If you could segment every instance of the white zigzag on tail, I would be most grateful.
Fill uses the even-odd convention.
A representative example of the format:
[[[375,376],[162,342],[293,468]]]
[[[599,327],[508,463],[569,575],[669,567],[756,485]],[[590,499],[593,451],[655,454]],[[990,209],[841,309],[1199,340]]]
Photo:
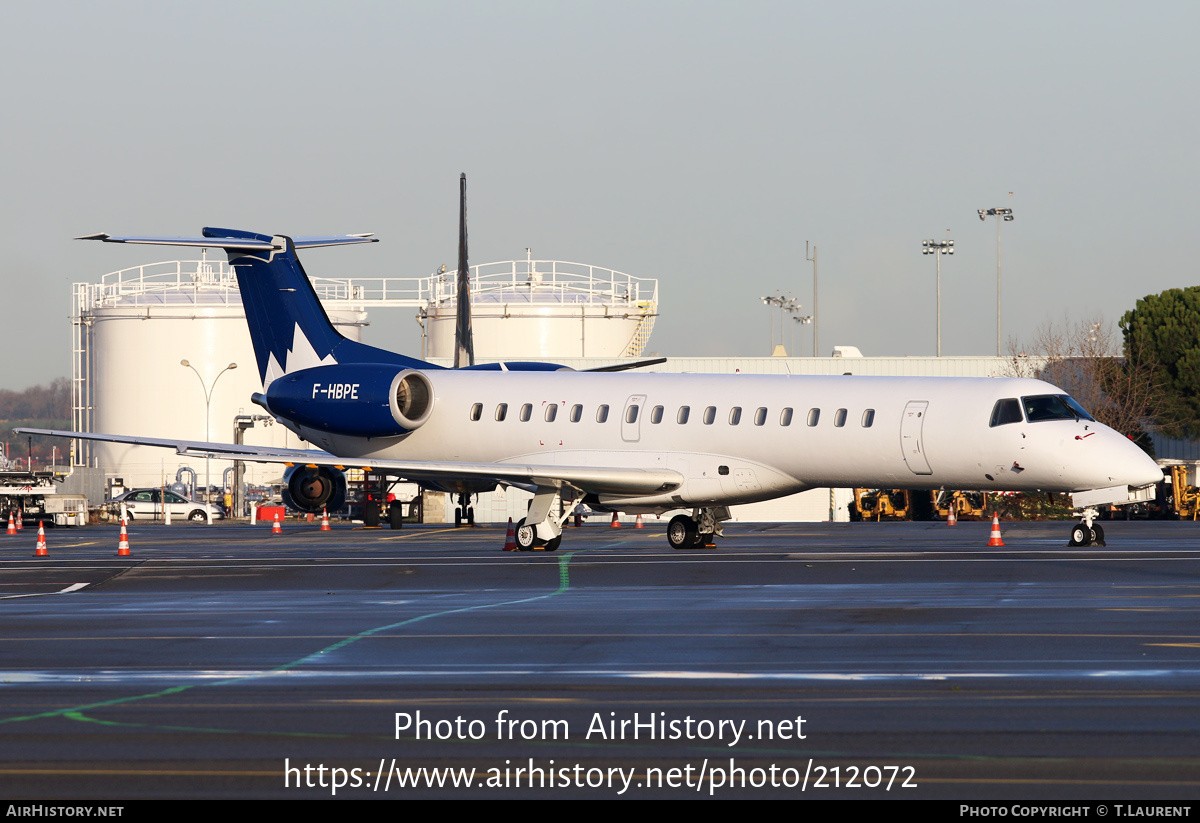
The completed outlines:
[[[282,368],[271,351],[267,367],[263,382],[264,388],[268,386],[277,378],[290,373],[304,369],[325,365],[333,365],[338,363],[331,353],[323,359],[319,357],[311,343],[303,332],[298,324],[295,324],[292,348],[287,351],[285,364]]]

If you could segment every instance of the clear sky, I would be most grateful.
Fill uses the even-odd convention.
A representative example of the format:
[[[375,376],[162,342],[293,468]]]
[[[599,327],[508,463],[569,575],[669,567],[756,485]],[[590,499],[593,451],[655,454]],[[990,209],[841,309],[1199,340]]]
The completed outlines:
[[[943,261],[943,353],[988,354],[995,351],[996,229],[976,216],[977,208],[1011,206],[1017,219],[1004,227],[1005,336],[1028,337],[1044,321],[1102,316],[1113,322],[1145,294],[1196,283],[1199,113],[1195,56],[1200,4],[1184,2],[580,2],[30,2],[0,3],[2,301],[7,351],[0,367],[0,388],[18,388],[70,374],[70,285],[123,267],[173,257],[169,250],[74,242],[84,233],[196,234],[205,224],[293,234],[375,231],[379,245],[308,252],[305,265],[314,275],[421,276],[456,258],[457,175],[469,175],[472,263],[534,256],[590,263],[660,280],[662,311],[649,348],[667,355],[767,355],[768,294],[792,292],[811,304],[811,265],[803,260],[806,239],[820,248],[820,345],[855,344],[870,356],[934,353],[934,262],[920,253],[923,238],[954,238],[957,254]],[[409,310],[375,314],[366,342],[417,352],[418,329]]]

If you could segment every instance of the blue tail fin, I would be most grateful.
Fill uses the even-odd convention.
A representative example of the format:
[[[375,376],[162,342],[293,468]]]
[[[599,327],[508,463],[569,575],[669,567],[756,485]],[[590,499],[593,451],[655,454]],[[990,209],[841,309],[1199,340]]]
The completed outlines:
[[[324,243],[297,241],[285,236],[270,237],[233,230],[204,228],[203,235],[216,240],[215,245],[223,238],[267,241],[273,246],[268,252],[228,248],[230,263],[236,272],[249,329],[264,387],[284,374],[311,367],[339,363],[385,363],[408,367],[430,367],[422,361],[346,339],[334,328],[296,254],[297,244],[318,245],[332,244],[335,238],[320,238]]]
[[[421,360],[348,340],[334,328],[296,254],[296,249],[373,242],[369,235],[352,235],[300,238],[263,235],[239,230],[204,228],[200,238],[114,237],[107,234],[90,235],[82,238],[122,243],[223,248],[236,272],[250,334],[264,387],[282,375],[309,367],[339,363],[378,363],[423,369],[438,368]]]

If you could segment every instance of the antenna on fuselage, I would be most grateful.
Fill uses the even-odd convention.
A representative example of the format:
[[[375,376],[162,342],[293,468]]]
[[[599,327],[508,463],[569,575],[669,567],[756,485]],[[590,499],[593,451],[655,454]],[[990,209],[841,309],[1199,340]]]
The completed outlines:
[[[466,177],[464,172],[460,177],[460,217],[459,262],[456,289],[456,318],[454,360],[453,368],[461,368],[475,365],[471,319],[467,224],[466,187]]]

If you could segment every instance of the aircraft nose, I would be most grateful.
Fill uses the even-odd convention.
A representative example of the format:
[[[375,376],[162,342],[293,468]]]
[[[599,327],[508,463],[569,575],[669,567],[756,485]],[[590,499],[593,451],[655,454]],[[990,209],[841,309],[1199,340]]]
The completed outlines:
[[[1072,450],[1078,460],[1068,472],[1078,488],[1102,488],[1124,485],[1135,488],[1159,482],[1163,479],[1163,473],[1154,461],[1139,447],[1127,437],[1109,428],[1093,425],[1091,434],[1076,436],[1074,444],[1083,448]]]
[[[1161,482],[1164,476],[1160,467],[1139,447],[1131,440],[1113,431],[1114,439],[1118,441],[1115,446],[1111,467],[1114,475],[1118,481],[1131,487],[1140,487]]]
[[[1138,467],[1138,481],[1129,483],[1130,486],[1144,486],[1161,482],[1164,478],[1164,473],[1160,467],[1143,452],[1142,457],[1144,458],[1143,465]]]

